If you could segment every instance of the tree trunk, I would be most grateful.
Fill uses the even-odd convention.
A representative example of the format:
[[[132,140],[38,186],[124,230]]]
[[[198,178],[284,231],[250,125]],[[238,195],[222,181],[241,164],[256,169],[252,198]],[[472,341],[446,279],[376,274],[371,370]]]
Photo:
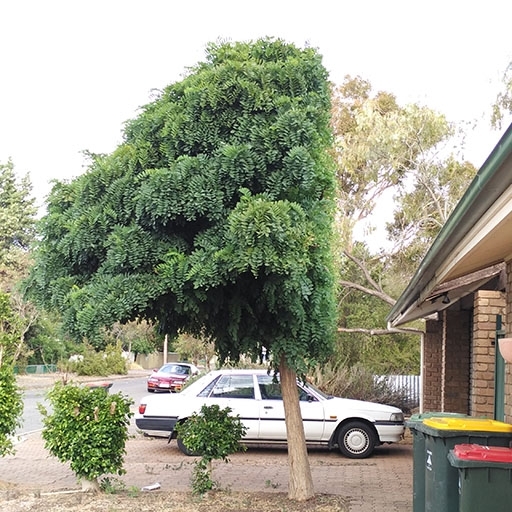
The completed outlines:
[[[314,497],[314,490],[312,477],[305,440],[304,430],[299,403],[299,398],[297,390],[297,376],[295,371],[288,367],[284,358],[285,357],[281,357],[280,366],[280,378],[282,394],[285,412],[285,418],[287,431],[289,474],[289,480],[288,497],[293,500],[300,501],[305,501]]]
[[[88,492],[99,493],[101,489],[98,481],[96,478],[92,479],[88,479],[88,478],[83,477],[81,478],[82,490],[84,492]]]

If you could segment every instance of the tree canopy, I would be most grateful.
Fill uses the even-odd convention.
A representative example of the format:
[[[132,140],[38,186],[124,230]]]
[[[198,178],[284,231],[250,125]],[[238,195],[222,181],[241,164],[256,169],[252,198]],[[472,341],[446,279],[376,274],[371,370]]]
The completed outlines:
[[[51,192],[31,282],[33,296],[43,305],[61,310],[67,330],[77,339],[87,338],[94,343],[102,326],[141,317],[158,321],[163,332],[173,335],[180,330],[214,339],[221,357],[237,359],[242,352],[256,354],[263,345],[278,355],[285,352],[292,366],[304,370],[304,361],[317,359],[330,350],[334,320],[334,285],[331,256],[334,181],[333,164],[326,150],[331,142],[328,75],[315,48],[298,49],[281,41],[265,39],[253,43],[209,44],[205,61],[192,68],[184,79],[165,88],[157,99],[143,107],[139,116],[126,124],[124,142],[110,155],[92,155],[88,172],[69,183],[57,183]]]

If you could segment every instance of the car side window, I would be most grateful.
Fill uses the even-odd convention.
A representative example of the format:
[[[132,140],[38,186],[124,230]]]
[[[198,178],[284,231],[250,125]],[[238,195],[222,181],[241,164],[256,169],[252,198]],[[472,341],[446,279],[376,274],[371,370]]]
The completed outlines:
[[[254,399],[254,387],[252,375],[223,375],[216,383],[211,395],[212,397],[223,398],[245,398]]]
[[[258,383],[262,399],[267,400],[282,400],[282,396],[280,384],[279,382],[275,382],[272,376],[262,375],[258,377]],[[299,401],[316,401],[316,398],[311,395],[304,389],[297,385],[297,389],[299,396]]]
[[[314,396],[310,394],[304,389],[300,387],[298,387],[299,395],[299,401],[306,401],[310,402],[315,401],[319,401]]]
[[[267,400],[282,400],[281,388],[279,382],[274,382],[273,377],[269,376],[258,376],[258,383],[262,399]]]
[[[218,379],[215,379],[206,386],[197,396],[200,397],[209,397]]]

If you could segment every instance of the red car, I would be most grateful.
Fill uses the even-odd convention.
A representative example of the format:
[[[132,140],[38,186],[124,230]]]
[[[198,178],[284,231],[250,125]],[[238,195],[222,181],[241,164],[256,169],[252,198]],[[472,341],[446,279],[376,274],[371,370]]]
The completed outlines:
[[[147,384],[147,388],[148,392],[162,391],[169,392],[180,392],[184,384],[190,377],[198,374],[199,370],[195,365],[188,363],[169,363],[164,365],[159,370],[155,369],[148,379]]]

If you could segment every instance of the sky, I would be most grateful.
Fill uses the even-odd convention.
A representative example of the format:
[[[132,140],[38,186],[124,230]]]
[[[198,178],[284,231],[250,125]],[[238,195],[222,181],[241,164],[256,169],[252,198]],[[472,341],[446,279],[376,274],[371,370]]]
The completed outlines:
[[[394,93],[400,104],[416,102],[441,112],[456,123],[479,121],[479,127],[468,139],[467,158],[479,167],[499,140],[500,132],[492,131],[488,119],[503,74],[512,59],[510,32],[512,3],[501,0],[476,1],[472,0],[318,0],[314,2],[299,0],[186,0],[2,0],[0,6],[0,164],[11,159],[19,176],[29,174],[38,205],[42,205],[53,180],[70,180],[84,172],[86,161],[81,152],[110,153],[121,143],[124,122],[137,116],[139,107],[151,101],[153,92],[181,79],[186,70],[204,59],[206,44],[216,41],[248,41],[263,37],[276,37],[304,48],[305,44],[318,48],[332,83],[341,84],[345,75],[360,76],[370,81],[374,89]]]

